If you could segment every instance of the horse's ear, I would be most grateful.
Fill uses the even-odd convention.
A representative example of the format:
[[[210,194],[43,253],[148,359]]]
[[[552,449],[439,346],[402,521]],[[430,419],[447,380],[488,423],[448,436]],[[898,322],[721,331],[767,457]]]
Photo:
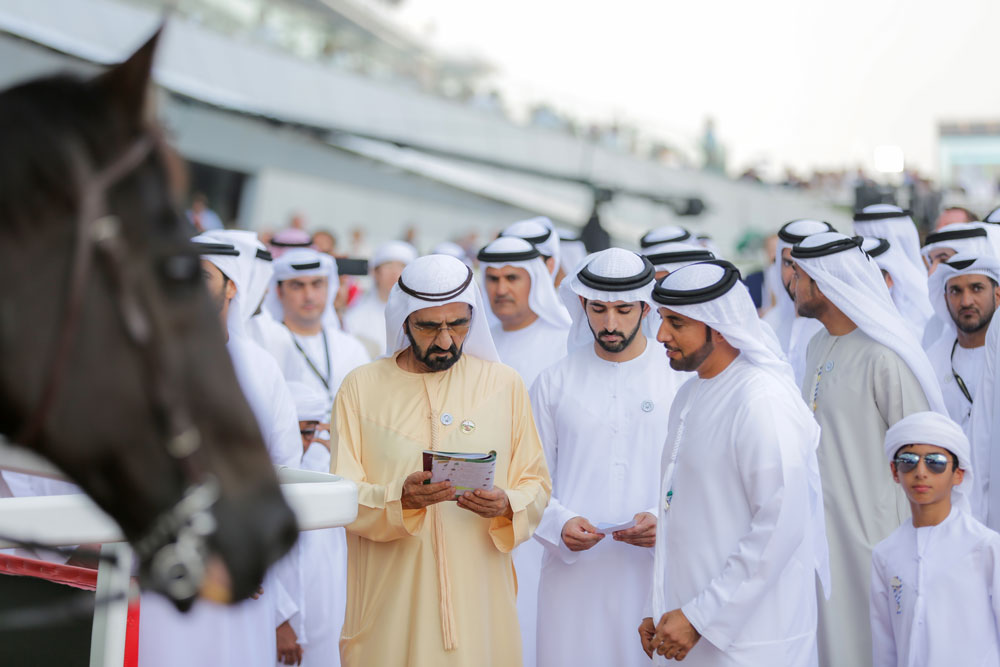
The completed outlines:
[[[139,129],[144,123],[150,109],[149,96],[153,62],[157,44],[163,29],[162,25],[146,42],[125,61],[96,78],[97,85],[134,129]]]

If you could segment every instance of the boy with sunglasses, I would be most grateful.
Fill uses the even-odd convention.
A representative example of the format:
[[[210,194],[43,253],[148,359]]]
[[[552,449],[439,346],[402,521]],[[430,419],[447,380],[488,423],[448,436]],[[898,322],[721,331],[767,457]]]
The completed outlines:
[[[886,433],[885,446],[893,477],[903,488],[911,507],[912,517],[874,549],[871,576],[870,610],[873,644],[873,662],[876,667],[929,665],[1000,665],[1000,536],[973,518],[969,506],[968,492],[972,485],[969,442],[960,427],[948,418],[935,412],[919,412],[900,420]]]

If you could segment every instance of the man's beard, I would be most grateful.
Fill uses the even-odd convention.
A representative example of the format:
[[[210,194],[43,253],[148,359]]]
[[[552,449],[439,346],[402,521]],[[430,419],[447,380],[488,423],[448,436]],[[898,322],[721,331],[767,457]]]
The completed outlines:
[[[979,318],[973,323],[969,324],[962,320],[953,318],[958,329],[964,333],[969,334],[977,333],[989,325],[993,315],[992,311],[987,315],[981,314]]]
[[[705,335],[705,343],[693,353],[689,355],[685,354],[678,358],[669,358],[669,364],[673,370],[685,372],[697,370],[711,354],[714,350],[714,343],[711,338],[712,330],[706,326]],[[678,348],[670,348],[665,345],[668,350],[680,351]]]
[[[443,371],[448,369],[458,362],[462,353],[462,347],[457,347],[453,341],[450,348],[446,350],[441,348],[434,343],[426,350],[421,350],[417,344],[408,327],[405,327],[405,332],[410,344],[415,358],[433,372]],[[434,358],[430,355],[448,353],[450,356]]]
[[[787,294],[793,303],[795,302],[795,297],[794,292],[791,288],[791,280],[787,283],[782,283],[785,290]]]
[[[640,317],[633,331],[627,337],[621,331],[614,331],[602,330],[599,334],[594,332],[588,321],[588,327],[590,327],[597,343],[604,350],[611,353],[619,353],[626,349],[633,341],[636,337],[642,324],[642,318]],[[604,341],[599,337],[605,335],[615,335],[622,339],[619,343],[609,343]]]

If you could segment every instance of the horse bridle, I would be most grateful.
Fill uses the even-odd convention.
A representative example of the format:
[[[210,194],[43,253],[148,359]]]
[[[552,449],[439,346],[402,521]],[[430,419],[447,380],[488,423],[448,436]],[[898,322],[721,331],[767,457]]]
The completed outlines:
[[[208,539],[217,529],[211,510],[219,496],[217,481],[203,472],[200,459],[201,436],[179,398],[176,384],[169,381],[163,346],[154,346],[155,333],[151,314],[137,293],[135,282],[127,279],[127,250],[119,218],[107,211],[107,193],[143,164],[162,142],[160,133],[148,128],[111,163],[94,174],[80,146],[71,152],[73,168],[81,185],[79,212],[76,219],[66,300],[54,349],[37,406],[15,441],[25,446],[38,446],[44,426],[66,377],[71,347],[79,327],[86,287],[92,274],[93,255],[98,255],[113,288],[117,306],[128,338],[138,349],[147,373],[154,408],[165,419],[167,435],[166,451],[178,464],[189,486],[179,501],[156,518],[150,528],[131,544],[141,563],[149,563],[148,572],[141,571],[143,584],[164,593],[175,601],[189,601],[197,595],[204,575]]]

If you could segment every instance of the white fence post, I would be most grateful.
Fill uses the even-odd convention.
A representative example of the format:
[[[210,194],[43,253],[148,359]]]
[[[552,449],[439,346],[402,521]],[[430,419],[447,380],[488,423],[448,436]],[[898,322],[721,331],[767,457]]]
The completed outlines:
[[[90,667],[122,667],[124,661],[129,599],[128,595],[131,583],[132,551],[125,543],[108,543],[101,546],[101,554],[107,556],[117,556],[117,564],[103,559],[99,565],[95,598],[99,605],[95,606],[91,637]],[[121,598],[102,603],[101,600],[109,600],[117,595]]]

